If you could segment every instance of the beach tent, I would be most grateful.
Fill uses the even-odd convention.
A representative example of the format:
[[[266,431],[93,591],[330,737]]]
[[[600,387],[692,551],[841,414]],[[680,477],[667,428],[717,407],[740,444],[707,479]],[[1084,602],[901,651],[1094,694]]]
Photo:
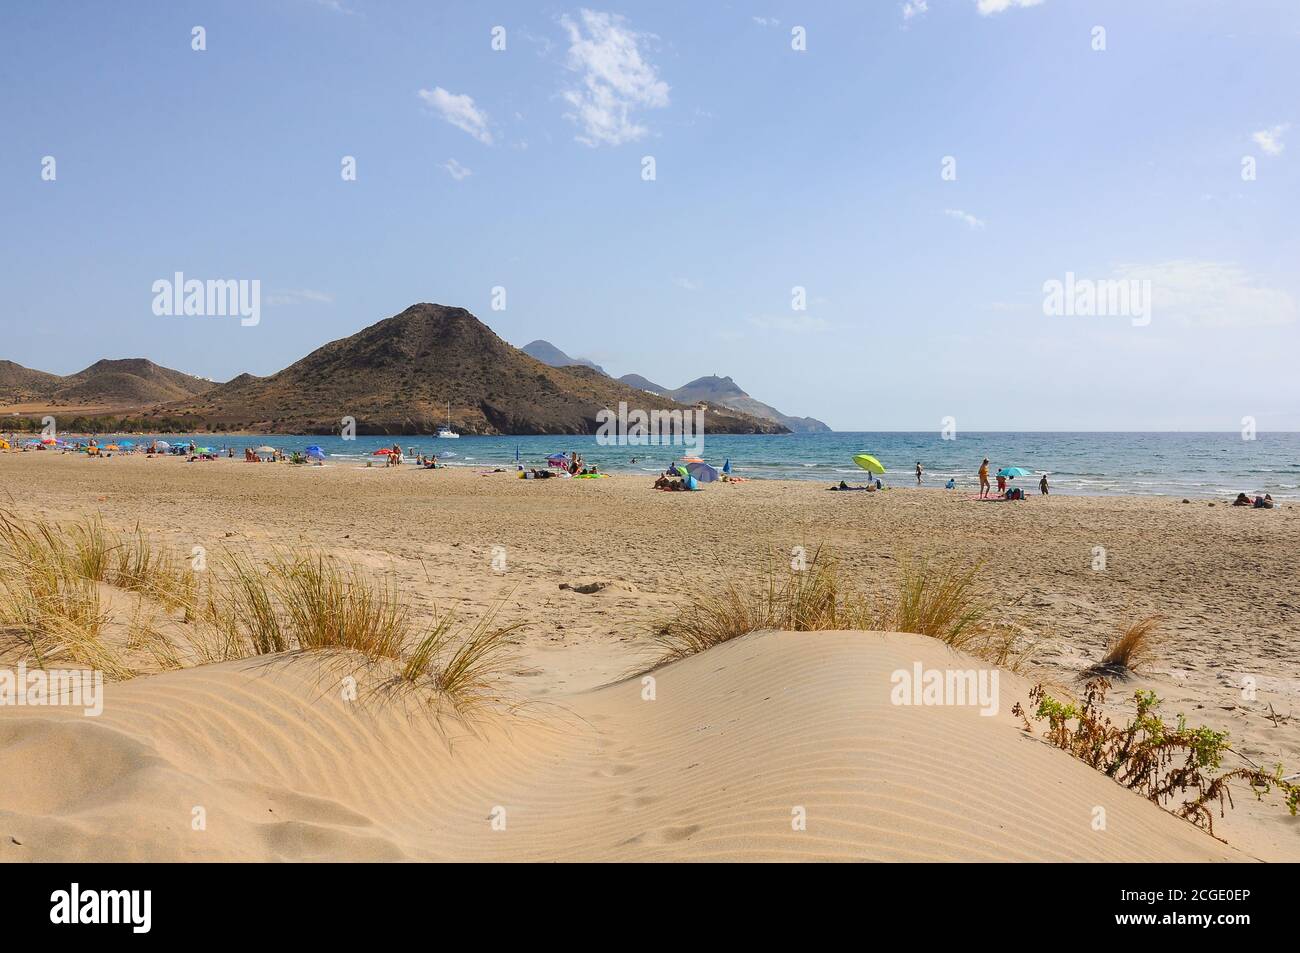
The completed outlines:
[[[717,481],[720,475],[717,469],[703,462],[695,462],[688,464],[687,468],[689,472],[690,476],[702,483],[709,483]]]
[[[875,474],[882,474],[886,472],[885,467],[872,455],[865,453],[860,453],[853,456],[853,462],[861,468]]]

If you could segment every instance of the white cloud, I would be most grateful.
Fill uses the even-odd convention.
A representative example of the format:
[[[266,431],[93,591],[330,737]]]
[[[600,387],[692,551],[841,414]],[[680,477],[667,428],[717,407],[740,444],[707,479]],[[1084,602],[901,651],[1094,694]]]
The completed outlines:
[[[333,296],[327,293],[310,289],[301,289],[275,292],[267,296],[267,303],[273,305],[294,305],[306,302],[314,303],[331,304],[334,300]]]
[[[343,5],[342,0],[315,0],[316,4],[339,14],[351,15],[356,12]]]
[[[1203,261],[1174,260],[1150,264],[1123,264],[1116,269],[1116,276],[1122,279],[1151,281],[1151,310],[1154,323],[1170,322],[1187,326],[1227,328],[1274,326],[1295,323],[1298,314],[1296,300],[1286,291],[1262,286],[1242,268],[1233,263]]]
[[[579,14],[580,24],[565,15],[560,22],[569,35],[568,68],[581,76],[581,85],[563,92],[563,98],[573,110],[565,115],[579,126],[578,141],[593,147],[603,144],[616,145],[641,139],[649,131],[630,117],[635,108],[663,108],[669,104],[669,85],[658,78],[655,67],[644,59],[639,44],[648,36],[629,30],[621,16],[582,9]]]
[[[759,16],[753,16],[752,18],[753,22],[761,26],[767,27],[770,26],[777,26],[781,23],[778,19],[774,18]]]
[[[749,318],[749,323],[760,330],[774,331],[795,334],[812,333],[829,330],[830,326],[824,319],[816,318],[806,313],[793,313],[789,315],[774,315],[756,316]]]
[[[1281,141],[1290,124],[1286,123],[1273,126],[1267,129],[1257,131],[1252,134],[1252,139],[1265,154],[1272,156],[1280,155],[1286,147]]]
[[[454,158],[450,158],[442,165],[456,181],[460,181],[472,175],[472,170],[462,165]]]
[[[1033,7],[1041,4],[1044,0],[977,0],[977,7],[980,14],[985,16],[1003,12],[1014,7]]]
[[[476,106],[471,96],[467,94],[453,94],[439,86],[431,90],[424,89],[418,90],[418,96],[431,108],[437,111],[446,121],[469,134],[482,143],[490,145],[493,139],[488,123],[488,115]]]
[[[927,0],[906,0],[902,6],[902,14],[905,21],[909,20],[916,16],[926,13],[928,10]]]
[[[962,222],[972,229],[983,229],[986,223],[972,214],[959,209],[945,209],[944,214]]]
[[[684,290],[692,291],[697,290],[699,286],[697,282],[689,278],[683,277],[678,277],[673,279],[673,283]]]

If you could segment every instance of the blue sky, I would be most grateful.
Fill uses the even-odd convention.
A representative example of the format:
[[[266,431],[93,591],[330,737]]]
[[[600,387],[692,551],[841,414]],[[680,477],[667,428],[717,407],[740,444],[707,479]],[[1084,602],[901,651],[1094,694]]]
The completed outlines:
[[[6,4],[0,14],[0,268],[0,357],[65,374],[103,357],[141,356],[213,379],[273,372],[319,346],[424,300],[467,307],[514,345],[542,337],[571,353],[672,386],[708,373],[729,374],[756,398],[847,430],[936,430],[951,415],[960,429],[1236,429],[1250,415],[1262,430],[1300,430],[1300,228],[1300,6],[1290,0],[888,0],[824,2],[549,4],[268,0],[260,2]],[[192,278],[261,280],[262,320],[155,316],[151,283],[179,271]],[[1152,318],[1044,315],[1044,282],[1077,278],[1149,280]],[[506,288],[506,310],[492,311],[492,288]],[[356,180],[341,177],[343,156],[356,157]],[[792,309],[793,288],[806,288],[806,310]],[[204,27],[206,50],[191,49],[194,26]],[[492,49],[494,26],[505,27],[505,50]],[[56,160],[54,181],[41,178],[45,156]],[[642,178],[644,156],[655,159],[654,181]],[[807,49],[791,49],[801,26]]]

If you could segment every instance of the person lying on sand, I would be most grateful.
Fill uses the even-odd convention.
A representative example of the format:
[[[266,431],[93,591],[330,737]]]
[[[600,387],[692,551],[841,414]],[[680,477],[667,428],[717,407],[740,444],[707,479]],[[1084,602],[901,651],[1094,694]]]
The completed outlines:
[[[1274,508],[1274,502],[1270,494],[1266,494],[1262,497],[1256,496],[1252,506],[1255,508]]]
[[[1252,506],[1253,504],[1250,498],[1242,491],[1233,502],[1232,506]]]

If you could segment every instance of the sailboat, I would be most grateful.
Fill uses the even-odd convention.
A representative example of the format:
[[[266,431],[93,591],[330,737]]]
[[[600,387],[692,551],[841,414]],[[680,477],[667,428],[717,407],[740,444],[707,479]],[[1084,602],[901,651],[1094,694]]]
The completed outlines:
[[[436,437],[440,439],[457,439],[461,436],[451,428],[450,413],[450,405],[448,401],[447,408],[447,425],[444,427],[439,427],[436,433]]]

